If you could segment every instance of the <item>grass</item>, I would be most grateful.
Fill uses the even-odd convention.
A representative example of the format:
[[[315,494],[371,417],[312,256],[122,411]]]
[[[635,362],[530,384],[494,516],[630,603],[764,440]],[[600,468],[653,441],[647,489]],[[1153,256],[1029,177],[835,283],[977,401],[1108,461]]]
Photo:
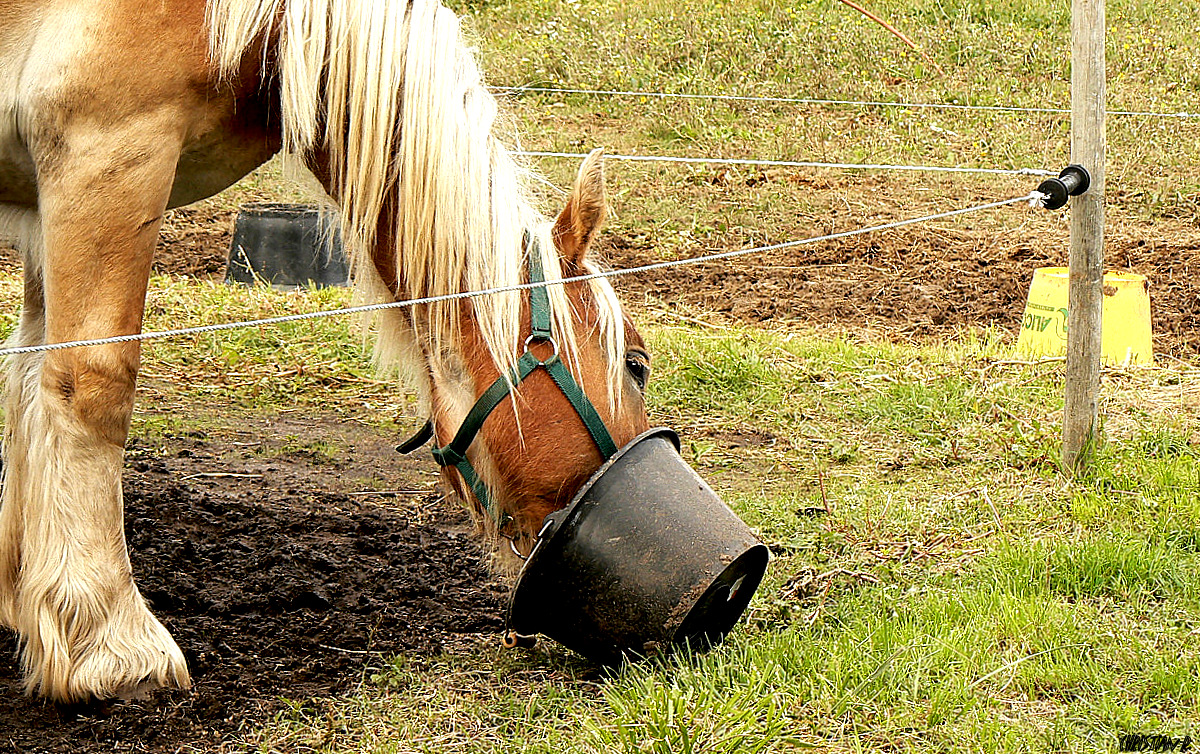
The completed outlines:
[[[555,645],[506,653],[489,637],[468,637],[438,657],[391,657],[344,699],[296,699],[272,721],[246,730],[238,748],[259,752],[449,752],[1111,751],[1130,733],[1200,738],[1200,428],[1196,421],[1200,370],[1190,362],[1104,375],[1105,439],[1087,476],[1067,483],[1057,472],[1062,366],[1011,362],[1005,333],[970,330],[943,344],[898,343],[837,328],[718,326],[650,305],[638,321],[655,355],[649,401],[654,421],[679,428],[689,460],[771,547],[775,560],[745,619],[726,644],[706,655],[633,666],[604,678]],[[878,0],[867,5],[912,36],[937,67],[834,0],[736,0],[683,4],[662,0],[456,0],[475,30],[493,84],[1036,107],[1069,106],[1069,4],[1042,0]],[[529,94],[510,97],[523,147],[581,152],[600,144],[615,152],[1058,169],[1069,161],[1067,119],[1059,115]],[[837,193],[820,190],[823,173],[801,180],[767,169],[622,166],[608,169],[615,217],[609,233],[658,249],[662,258],[861,225],[887,211],[903,216],[1026,193],[1029,179],[857,173],[837,179]],[[215,419],[194,416],[195,406],[226,405],[223,421],[297,405],[349,413],[383,426],[406,415],[409,398],[376,375],[351,323],[338,318],[148,344],[138,420],[141,433],[179,432]],[[1200,83],[1191,6],[1152,0],[1109,1],[1110,107],[1130,110],[1197,111]],[[1196,120],[1112,116],[1109,137],[1111,219],[1193,223],[1200,198]],[[347,294],[330,290],[284,293],[159,278],[151,284],[147,328],[159,329],[344,306]],[[278,192],[278,168],[271,166],[217,202]],[[575,163],[548,160],[541,166],[556,185],[568,185]],[[0,279],[5,301],[18,300],[18,282]],[[297,437],[291,451],[324,452]],[[1006,220],[969,220],[986,231]]]
[[[412,397],[394,382],[376,373],[371,362],[368,340],[361,334],[352,315],[203,334],[169,341],[147,341],[140,396],[150,410],[163,410],[182,401],[220,401],[222,405],[259,412],[314,406],[357,414],[377,425],[386,425],[409,410]],[[345,289],[331,288],[279,292],[263,287],[248,288],[162,277],[154,279],[148,296],[146,330],[160,330],[339,309],[351,305],[351,293]]]
[[[880,0],[866,5],[916,39],[936,68],[864,17],[834,0],[741,0],[684,6],[664,0],[573,2],[566,0],[500,0],[457,4],[470,14],[492,80],[495,84],[700,94],[719,94],[1069,109],[1070,47],[1069,4],[1031,0],[1015,3]],[[619,154],[643,153],[923,165],[1058,169],[1069,162],[1069,118],[1063,114],[985,112],[903,107],[826,106],[530,93],[514,98],[524,148],[579,152],[597,145]],[[1187,54],[1194,25],[1190,14],[1177,5],[1133,0],[1108,4],[1109,107],[1115,111],[1194,112],[1200,85],[1195,56]],[[666,220],[716,202],[724,231],[772,228],[782,237],[799,237],[807,211],[824,212],[827,199],[800,186],[775,186],[777,195],[763,207],[761,190],[738,191],[736,181],[711,189],[722,168],[676,169],[623,165],[616,190],[625,213],[636,219],[621,231],[648,233],[643,218],[664,218],[654,245],[670,247],[662,231],[680,231]],[[1108,135],[1110,192],[1123,195],[1122,210],[1153,218],[1194,214],[1200,182],[1194,151],[1200,120],[1112,116]],[[932,184],[945,196],[959,196],[972,187],[985,187],[997,199],[1028,180],[973,177],[947,182],[920,174],[888,176],[911,189]],[[546,163],[546,169],[563,185],[572,164]],[[718,231],[702,220],[698,238]],[[1151,165],[1172,176],[1168,184],[1159,180]]]
[[[772,546],[774,563],[744,622],[725,645],[704,656],[674,658],[603,677],[552,643],[532,652],[505,652],[492,637],[467,638],[436,658],[400,657],[386,662],[345,699],[298,699],[274,720],[244,733],[246,751],[395,752],[423,751],[640,752],[721,751],[1091,751],[1115,748],[1119,736],[1132,734],[1195,735],[1200,712],[1200,556],[1200,471],[1193,392],[1200,374],[1186,366],[1106,373],[1108,435],[1087,478],[1065,484],[1054,466],[1061,364],[1012,364],[999,334],[984,330],[933,346],[904,345],[862,335],[681,324],[666,311],[651,310],[639,322],[656,357],[650,399],[656,420],[680,428],[691,462]],[[343,293],[290,294],[159,280],[154,288],[252,314],[326,306]],[[222,358],[197,359],[190,343],[162,343],[146,359],[151,372],[189,363],[193,378],[157,400],[204,401],[230,373]],[[358,338],[343,321],[322,320],[293,348],[367,370]],[[264,330],[239,347],[242,373],[280,368],[262,362],[282,335]],[[268,411],[302,397],[234,386],[227,389],[239,410]],[[338,396],[352,400],[384,400],[374,378],[347,377]]]
[[[243,738],[246,751],[447,752],[1114,751],[1124,735],[1200,736],[1200,464],[1196,366],[1188,363],[1104,375],[1104,440],[1086,477],[1067,482],[1058,474],[1062,365],[1013,363],[1007,333],[975,329],[943,343],[898,343],[825,323],[821,330],[792,324],[763,329],[705,324],[705,313],[671,311],[649,305],[638,322],[655,355],[649,398],[653,421],[678,428],[691,463],[769,544],[775,559],[741,627],[716,651],[599,675],[552,643],[531,652],[505,652],[489,637],[469,638],[434,658],[400,657],[385,663],[348,698],[302,700]],[[934,65],[834,0],[738,0],[682,6],[662,0],[461,0],[495,84],[1029,107],[1069,107],[1069,12],[1067,3],[880,0],[867,5],[915,38]],[[581,152],[601,144],[611,152],[1055,169],[1069,162],[1069,124],[1062,115],[525,93],[509,98],[524,148]],[[618,165],[609,165],[610,199],[619,213],[607,232],[671,258],[709,249],[784,240],[1025,193],[1029,179],[896,173],[796,179],[773,169]],[[152,383],[153,401],[182,401],[227,390],[240,406],[268,409],[333,387],[332,397],[401,413],[405,400],[373,382],[357,339],[341,321],[322,321],[281,335],[250,333],[234,347],[164,346],[160,359],[196,384]],[[1109,102],[1113,109],[1195,112],[1200,83],[1188,9],[1148,0],[1114,0],[1108,4]],[[1112,116],[1109,135],[1109,217],[1118,224],[1190,222],[1200,201],[1196,120]],[[188,289],[176,293],[250,315],[316,306],[311,297]],[[539,163],[555,185],[569,185],[573,161]],[[971,217],[963,227],[1003,232],[1007,218]],[[282,392],[268,385],[273,370],[295,371],[297,383]],[[288,350],[277,368],[265,354],[282,344]],[[1052,235],[1060,229],[1049,219],[1028,221]],[[298,369],[311,358],[331,369]]]
[[[774,562],[742,625],[721,648],[701,657],[677,657],[603,677],[554,644],[529,652],[504,652],[492,637],[467,638],[436,658],[398,657],[384,663],[345,699],[298,699],[275,719],[244,733],[245,751],[397,752],[419,751],[668,752],[691,751],[1090,751],[1113,748],[1121,734],[1195,735],[1200,712],[1200,462],[1195,405],[1200,372],[1185,364],[1106,374],[1106,435],[1088,477],[1067,484],[1054,466],[1062,365],[1012,363],[1001,334],[985,330],[933,345],[902,344],[861,334],[682,323],[672,312],[650,308],[638,322],[656,358],[649,396],[655,420],[679,428],[692,463],[773,549]],[[183,432],[209,421],[202,407],[221,399],[226,421],[301,404],[364,416],[403,415],[407,399],[372,374],[359,336],[346,320],[335,319],[151,344],[146,350],[142,434]],[[159,278],[152,283],[150,327],[189,311],[183,324],[311,310],[345,304],[345,291],[280,292]],[[285,437],[286,452],[323,453],[321,443]]]

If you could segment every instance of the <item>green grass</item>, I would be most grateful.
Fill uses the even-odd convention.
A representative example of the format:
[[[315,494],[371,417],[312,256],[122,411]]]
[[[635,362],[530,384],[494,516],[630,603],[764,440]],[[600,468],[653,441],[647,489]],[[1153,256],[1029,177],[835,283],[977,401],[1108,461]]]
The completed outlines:
[[[679,3],[662,0],[572,2],[568,0],[498,0],[457,4],[470,15],[491,80],[495,84],[702,94],[719,94],[1070,109],[1070,11],[1068,2],[985,3],[972,0],[879,1],[865,4],[914,39],[930,62],[860,14],[833,0],[728,0],[718,3]],[[895,107],[825,106],[531,93],[514,97],[524,148],[577,152],[600,145],[611,151],[826,161],[1057,169],[1069,162],[1069,118],[1064,114],[1005,113]],[[1200,87],[1196,55],[1191,55],[1194,15],[1181,5],[1132,0],[1108,4],[1109,107],[1114,110],[1195,113]],[[1190,216],[1197,206],[1200,178],[1195,152],[1200,121],[1113,115],[1108,132],[1110,192],[1121,192],[1127,209],[1149,217]],[[772,228],[785,237],[794,230],[797,211],[824,209],[804,186],[778,185],[775,199],[755,207],[763,192],[724,186],[727,202],[705,187],[723,168],[669,169],[624,165],[619,170],[634,176],[616,186],[625,215],[666,219],[680,216],[678,209],[718,202],[725,231]],[[1007,195],[1022,179],[971,177],[942,186],[953,197],[970,187],[985,187],[995,196]],[[543,161],[561,186],[574,165]],[[892,182],[944,185],[939,178],[888,176]],[[712,235],[714,223],[703,219],[698,231]],[[660,248],[671,242],[656,236]]]
[[[570,652],[548,642],[534,652],[505,652],[492,637],[469,639],[438,656],[389,659],[345,699],[299,699],[273,721],[244,733],[247,751],[396,752],[421,751],[641,752],[718,751],[1111,751],[1122,733],[1193,735],[1200,715],[1200,557],[1197,553],[1200,487],[1193,418],[1179,415],[1178,400],[1146,401],[1164,386],[1187,396],[1200,378],[1186,366],[1110,374],[1107,380],[1107,436],[1088,477],[1067,485],[1054,466],[1062,365],[1007,363],[1003,340],[987,330],[934,346],[905,345],[849,334],[679,324],[666,313],[650,310],[640,322],[656,360],[650,398],[656,420],[680,428],[692,463],[773,548],[773,564],[744,621],[725,644],[707,655],[628,667],[613,677],[598,676]],[[282,293],[157,280],[154,290],[248,314],[313,308],[339,302],[337,292]],[[145,363],[150,372],[190,364],[194,380],[176,385],[168,398],[181,404],[210,400],[229,374],[217,348],[184,341],[154,345]],[[290,348],[367,370],[358,337],[344,321],[321,320],[307,339],[288,332]],[[262,363],[284,335],[269,328],[238,342],[239,370],[280,368]],[[269,411],[287,401],[317,399],[227,387],[239,410]],[[373,379],[347,379],[343,393],[381,401],[385,393]],[[732,445],[735,436],[757,436],[760,444]],[[296,438],[297,453],[315,448]]]
[[[503,652],[492,637],[468,637],[436,657],[387,658],[344,699],[297,699],[271,722],[247,728],[235,748],[258,752],[861,752],[1114,752],[1123,733],[1200,737],[1200,370],[1188,362],[1104,375],[1104,439],[1086,476],[1068,482],[1058,474],[1062,365],[1010,362],[1010,333],[972,330],[944,343],[900,343],[827,323],[756,328],[699,324],[705,313],[668,311],[651,303],[636,314],[655,358],[648,400],[653,420],[679,429],[688,459],[771,547],[775,559],[745,619],[725,644],[707,655],[633,666],[606,678],[549,641],[533,652]],[[661,0],[457,0],[471,19],[492,83],[1028,107],[1069,107],[1069,3],[1041,0],[880,0],[866,4],[915,39],[934,66],[849,8],[832,0],[735,0],[683,4]],[[529,94],[509,98],[525,148],[867,162],[1057,168],[1069,162],[1067,118],[1056,115]],[[670,258],[704,249],[783,240],[1027,192],[1030,179],[609,165],[613,234]],[[337,318],[147,344],[140,394],[139,432],[149,437],[300,405],[353,415],[381,426],[407,415],[410,399],[392,382],[374,375],[361,338],[348,320]],[[1109,106],[1133,110],[1200,111],[1200,70],[1192,6],[1147,0],[1112,0],[1108,5]],[[1108,216],[1119,222],[1192,223],[1200,202],[1199,121],[1111,117]],[[160,329],[344,306],[345,291],[275,292],[161,278],[151,284],[147,328]],[[217,202],[282,192],[275,163]],[[575,162],[545,160],[540,166],[558,186],[568,186]],[[1011,229],[1012,217],[965,219],[961,225],[984,233]],[[1039,234],[1061,232],[1057,216],[1020,220]],[[325,449],[299,437],[284,450],[320,455]],[[6,277],[0,285],[5,301],[19,300],[19,283]],[[0,323],[11,328],[16,314],[7,306]]]
[[[397,752],[420,751],[646,752],[713,751],[1090,751],[1113,748],[1122,733],[1194,734],[1200,708],[1200,477],[1195,400],[1200,374],[1185,364],[1106,375],[1106,438],[1087,476],[1068,485],[1055,465],[1062,366],[1011,362],[1001,334],[984,330],[928,347],[794,327],[774,330],[682,324],[670,311],[650,309],[639,320],[656,362],[649,398],[655,420],[679,428],[692,463],[772,548],[775,560],[743,623],[724,645],[707,655],[634,666],[605,678],[552,642],[533,652],[506,652],[490,637],[469,638],[438,656],[387,659],[345,699],[297,699],[273,721],[244,731],[245,751]],[[142,434],[175,434],[207,426],[214,401],[221,401],[224,422],[301,404],[378,418],[404,414],[407,398],[372,372],[359,335],[346,319],[334,319],[152,343],[146,350]],[[152,286],[150,328],[337,307],[347,302],[345,291],[280,292],[156,278]],[[280,452],[323,454],[321,442],[287,437]]]
[[[340,315],[328,318],[202,334],[164,341],[147,341],[139,398],[148,409],[162,408],[184,400],[219,401],[221,405],[262,413],[301,406],[320,406],[336,411],[359,414],[376,425],[386,424],[404,414],[411,404],[410,393],[396,382],[376,373],[371,361],[368,338],[363,335],[354,316]],[[145,330],[165,330],[244,320],[252,320],[344,308],[353,303],[348,289],[320,288],[287,292],[162,277],[153,279],[147,301]]]

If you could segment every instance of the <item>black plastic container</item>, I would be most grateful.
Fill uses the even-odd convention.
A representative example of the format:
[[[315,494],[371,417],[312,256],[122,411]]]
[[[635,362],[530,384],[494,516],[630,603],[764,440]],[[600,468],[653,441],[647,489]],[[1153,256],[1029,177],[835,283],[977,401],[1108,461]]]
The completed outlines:
[[[659,428],[648,431],[622,448],[595,473],[566,508],[547,517],[538,542],[520,574],[509,610],[509,630],[522,637],[542,633],[600,664],[617,664],[626,658],[658,655],[684,645],[700,652],[721,641],[741,616],[764,575],[769,557],[767,548],[680,456],[678,436],[670,429]]]
[[[335,214],[309,205],[263,203],[243,205],[237,216],[225,281],[252,285],[262,281],[280,289],[310,286],[343,286],[348,284],[348,267],[342,247]]]

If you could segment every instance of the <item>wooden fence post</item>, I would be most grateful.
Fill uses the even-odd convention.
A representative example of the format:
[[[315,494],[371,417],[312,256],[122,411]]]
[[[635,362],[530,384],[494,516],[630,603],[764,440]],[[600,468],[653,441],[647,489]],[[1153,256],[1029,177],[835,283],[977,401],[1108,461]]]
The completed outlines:
[[[1098,400],[1101,352],[1101,320],[1104,258],[1105,122],[1106,98],[1105,63],[1105,0],[1072,0],[1072,62],[1071,85],[1072,109],[1071,162],[1082,165],[1091,175],[1091,185],[1086,193],[1072,199],[1070,211],[1070,240],[1068,308],[1069,312],[1063,429],[1062,465],[1065,473],[1074,475],[1086,468],[1098,427]]]

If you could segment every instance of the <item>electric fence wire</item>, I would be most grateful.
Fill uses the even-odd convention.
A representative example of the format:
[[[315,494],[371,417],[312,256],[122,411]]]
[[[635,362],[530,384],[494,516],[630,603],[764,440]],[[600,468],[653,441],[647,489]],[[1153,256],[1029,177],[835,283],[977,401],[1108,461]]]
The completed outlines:
[[[845,169],[888,170],[923,172],[940,172],[1003,175],[1042,176],[1055,176],[1055,172],[1037,168],[1023,168],[1011,169],[944,166],[927,166],[859,163],[830,163],[799,161],[784,161],[760,159],[691,157],[655,155],[625,155],[604,153],[605,160],[715,165],[764,166]],[[519,156],[552,158],[584,158],[586,154],[565,152],[516,150],[511,153]]]
[[[1041,192],[1033,191],[1023,196],[889,223],[753,248],[734,250],[681,259],[664,261],[633,267],[603,271],[551,281],[518,284],[457,293],[266,318],[74,341],[16,347],[0,348],[0,357],[68,349],[72,348],[180,337],[243,328],[281,324],[335,316],[366,313],[388,309],[395,309],[555,285],[562,285],[602,278],[609,278],[668,268],[723,260],[750,254],[779,250],[903,227],[1023,203],[1038,206],[1045,197]]]
[[[879,100],[850,100],[733,95],[715,95],[688,93],[675,93],[631,90],[580,89],[570,88],[526,86],[495,86],[492,91],[520,94],[525,93],[572,94],[596,96],[609,96],[699,100],[827,106],[892,107],[906,109],[934,109],[1003,112],[1058,115],[1071,113],[1071,109],[1040,107],[971,105],[954,103],[920,103]],[[1106,110],[1107,115],[1187,119],[1200,119],[1200,113],[1120,110]]]

